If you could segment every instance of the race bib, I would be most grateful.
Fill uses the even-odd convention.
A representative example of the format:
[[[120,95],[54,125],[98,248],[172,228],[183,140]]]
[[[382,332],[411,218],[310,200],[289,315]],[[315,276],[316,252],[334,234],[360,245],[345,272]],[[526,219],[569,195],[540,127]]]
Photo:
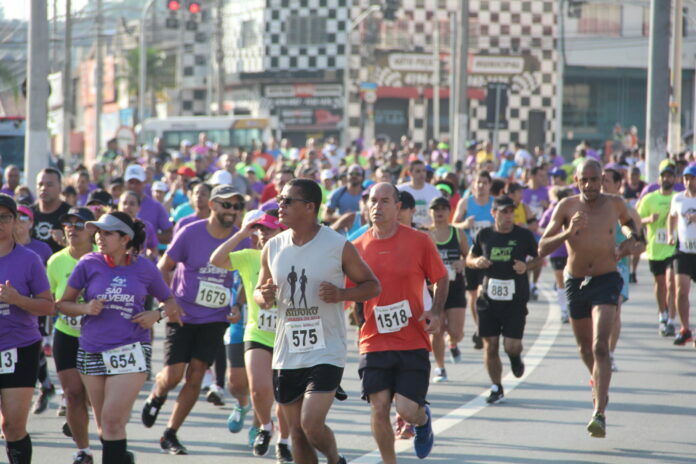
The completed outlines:
[[[145,372],[147,371],[147,366],[141,343],[137,342],[132,344],[122,346],[102,353],[103,360],[108,375]]]
[[[195,302],[196,304],[210,308],[214,308],[216,309],[228,306],[231,300],[231,293],[229,289],[221,285],[216,284],[204,281],[200,281],[198,291]]]
[[[316,319],[301,321],[289,321],[285,323],[286,332],[286,336],[289,346],[289,352],[296,353],[307,352],[325,348],[325,344],[323,330],[320,319]]]
[[[665,228],[661,228],[656,230],[655,239],[655,243],[657,244],[661,244],[665,245],[668,244],[667,235],[667,231]]]
[[[696,253],[696,239],[691,239],[689,240],[685,240],[681,242],[682,246],[682,250],[687,252],[690,253]]]
[[[502,301],[511,301],[515,290],[515,284],[514,280],[504,280],[488,278],[487,295],[491,300]]]
[[[475,238],[478,233],[484,228],[492,226],[490,221],[475,221],[471,230],[471,234],[472,238]]]
[[[406,299],[400,302],[385,306],[377,306],[374,308],[374,312],[377,328],[379,333],[391,333],[400,331],[402,328],[407,326],[412,315],[409,303]]]
[[[456,272],[455,270],[451,264],[445,264],[446,270],[447,268],[448,276],[450,281],[454,281],[456,278]]]
[[[8,350],[0,352],[0,374],[10,374],[14,373],[17,361],[17,348],[13,348]]]
[[[263,331],[275,333],[276,329],[277,319],[278,315],[277,308],[274,308],[266,310],[260,308],[257,319],[257,327]]]
[[[81,326],[82,320],[84,316],[80,316],[72,317],[64,315],[61,315],[61,318],[66,325],[67,325],[69,329],[76,330],[80,330]]]

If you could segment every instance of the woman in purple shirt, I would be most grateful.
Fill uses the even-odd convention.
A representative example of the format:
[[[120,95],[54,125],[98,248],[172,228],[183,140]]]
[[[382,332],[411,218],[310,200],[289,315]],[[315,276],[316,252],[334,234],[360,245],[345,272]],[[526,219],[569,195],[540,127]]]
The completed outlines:
[[[6,442],[6,448],[9,462],[23,464],[31,462],[32,446],[26,426],[37,376],[41,343],[41,335],[38,328],[37,316],[54,314],[54,306],[45,269],[39,258],[35,253],[20,245],[14,240],[13,235],[17,220],[17,207],[15,201],[7,195],[0,193],[0,409],[3,418],[2,429]]]
[[[144,254],[154,262],[158,261],[159,253],[158,248],[159,244],[157,236],[156,230],[152,224],[146,220],[141,219],[140,221],[145,225],[145,240],[142,252]],[[129,215],[132,219],[136,219],[141,207],[141,201],[137,194],[132,191],[125,191],[120,197],[118,204],[118,211],[121,211]]]
[[[96,243],[100,252],[89,253],[82,257],[70,276],[66,290],[57,307],[60,312],[72,317],[84,315],[79,342],[77,365],[91,401],[99,433],[103,441],[103,464],[123,464],[127,455],[126,428],[134,402],[150,370],[151,348],[150,328],[162,318],[161,312],[144,310],[145,299],[149,294],[164,303],[164,309],[171,322],[180,322],[179,310],[165,282],[153,263],[138,254],[145,240],[145,225],[120,211],[101,216],[100,221],[87,223],[90,228],[96,229]],[[76,303],[78,297],[83,291],[84,303]]]

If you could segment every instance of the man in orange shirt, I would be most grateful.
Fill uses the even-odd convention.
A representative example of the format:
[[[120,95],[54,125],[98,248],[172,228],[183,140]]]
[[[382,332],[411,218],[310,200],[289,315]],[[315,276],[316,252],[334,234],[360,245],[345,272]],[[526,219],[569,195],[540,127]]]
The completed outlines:
[[[428,456],[434,442],[430,411],[426,403],[430,372],[429,353],[431,349],[429,334],[437,332],[449,285],[448,273],[435,246],[426,234],[399,224],[397,219],[400,207],[399,192],[392,184],[380,183],[371,188],[368,205],[372,227],[354,243],[360,255],[368,264],[381,283],[382,291],[380,295],[365,302],[364,311],[365,322],[360,329],[360,363],[359,372],[362,382],[363,398],[371,403],[372,430],[384,464],[396,463],[393,434],[390,425],[390,408],[393,400],[398,414],[406,421],[416,425],[414,445],[417,456],[422,459]],[[428,312],[423,309],[423,287],[425,278],[434,283],[434,294],[432,307]]]

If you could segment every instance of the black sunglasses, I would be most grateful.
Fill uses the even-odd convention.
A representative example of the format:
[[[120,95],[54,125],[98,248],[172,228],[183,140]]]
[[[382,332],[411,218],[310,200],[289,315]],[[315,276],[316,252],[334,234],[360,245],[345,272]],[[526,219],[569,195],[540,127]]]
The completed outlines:
[[[62,223],[63,228],[64,227],[73,227],[77,230],[81,230],[85,229],[86,225],[86,223],[81,221],[74,222],[66,221]]]
[[[243,210],[245,208],[245,204],[243,203],[236,203],[224,201],[216,201],[222,208],[227,209],[233,209],[239,211]]]
[[[306,203],[310,203],[310,201],[304,199],[298,198],[287,197],[281,196],[277,196],[276,200],[279,206],[288,206],[292,204],[293,202],[300,201]]]

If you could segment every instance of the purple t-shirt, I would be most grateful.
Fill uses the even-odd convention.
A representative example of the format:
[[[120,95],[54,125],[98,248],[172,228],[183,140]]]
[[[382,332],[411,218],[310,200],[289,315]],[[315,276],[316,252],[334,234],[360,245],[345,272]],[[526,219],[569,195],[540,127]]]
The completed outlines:
[[[169,220],[169,216],[163,205],[145,194],[141,201],[141,207],[138,216],[139,219],[148,221],[159,231],[165,231],[171,229],[173,225]]]
[[[155,264],[142,257],[136,258],[127,266],[110,267],[101,253],[93,252],[83,256],[77,264],[68,281],[69,286],[78,290],[85,289],[84,298],[86,302],[96,299],[104,300],[104,308],[98,316],[84,316],[79,343],[81,349],[91,353],[99,353],[125,345],[137,342],[147,343],[151,342],[150,331],[131,321],[134,316],[144,311],[145,299],[149,294],[161,302],[169,298],[171,293]]]
[[[230,290],[233,284],[233,272],[211,265],[209,261],[212,252],[229,238],[219,239],[212,237],[207,230],[207,220],[199,220],[188,225],[179,231],[174,237],[166,253],[177,265],[172,280],[171,286],[177,302],[184,312],[183,322],[190,324],[201,324],[213,322],[226,322],[226,316],[232,303]],[[245,239],[234,250],[239,250],[250,246],[249,240]],[[234,228],[230,236],[236,233],[238,229]]]
[[[176,224],[174,228],[173,234],[176,235],[180,231],[186,226],[194,222],[204,220],[198,217],[195,212],[179,220]]]
[[[544,205],[549,203],[548,188],[546,187],[540,187],[536,189],[527,188],[523,190],[522,197],[522,202],[528,206],[532,211],[535,217],[539,218],[544,211]]]
[[[50,289],[46,271],[38,255],[25,247],[17,244],[11,252],[0,258],[0,282],[10,281],[11,285],[23,296],[34,296]],[[0,302],[0,352],[12,348],[20,348],[31,345],[42,339],[38,327],[37,316],[32,315],[28,312],[16,306]]]
[[[153,225],[147,220],[142,220],[145,226],[146,237],[145,244],[145,249],[157,249],[159,245],[157,236],[157,232]],[[144,254],[146,250],[141,250],[142,254]]]
[[[4,184],[0,190],[0,193],[2,193],[10,196],[13,197],[15,196],[14,190],[10,189],[8,185],[6,183],[5,186]]]
[[[48,260],[53,253],[52,249],[46,243],[32,237],[31,242],[23,246],[35,253],[39,256],[45,267]]]
[[[539,221],[539,227],[543,228],[547,227],[550,222],[556,203],[554,203],[547,208],[543,213]],[[552,258],[559,257],[568,257],[566,246],[564,241],[559,247],[548,255]]]

